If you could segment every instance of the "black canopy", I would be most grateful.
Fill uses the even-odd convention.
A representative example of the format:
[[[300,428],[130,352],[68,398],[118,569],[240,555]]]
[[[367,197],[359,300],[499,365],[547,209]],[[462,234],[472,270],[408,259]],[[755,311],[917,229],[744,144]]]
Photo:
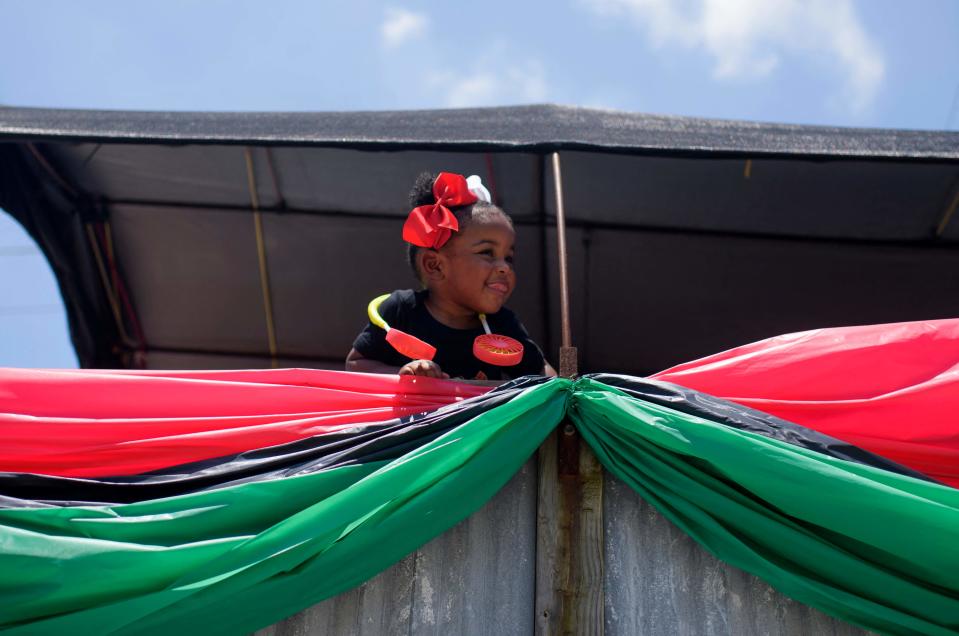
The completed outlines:
[[[555,363],[559,331],[553,188],[547,153],[560,151],[569,234],[573,340],[580,348],[581,370],[647,372],[758,338],[814,327],[959,316],[959,221],[951,219],[959,201],[959,133],[826,128],[702,120],[550,106],[432,111],[331,113],[154,113],[0,108],[0,206],[20,220],[44,250],[60,283],[81,365],[179,368],[285,366],[340,367],[353,337],[365,321],[365,304],[376,294],[413,285],[399,237],[410,183],[422,170],[479,173],[517,224],[519,287],[511,303]]]

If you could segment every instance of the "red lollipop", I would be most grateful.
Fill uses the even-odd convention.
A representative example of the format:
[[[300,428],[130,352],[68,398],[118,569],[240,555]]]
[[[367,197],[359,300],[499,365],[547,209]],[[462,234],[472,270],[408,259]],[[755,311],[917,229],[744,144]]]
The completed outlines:
[[[475,357],[484,362],[498,366],[515,366],[522,361],[524,349],[522,343],[510,337],[491,333],[484,314],[480,314],[480,319],[486,333],[475,338],[473,346],[473,353]]]
[[[436,351],[435,347],[412,335],[395,328],[390,328],[387,332],[385,338],[388,343],[400,353],[414,360],[422,359],[425,360],[432,360],[435,355]]]
[[[389,326],[379,313],[378,307],[390,294],[384,294],[372,300],[368,306],[368,315],[371,322],[386,331],[385,340],[400,353],[414,360],[420,359],[432,360],[436,352],[435,347],[412,335]]]

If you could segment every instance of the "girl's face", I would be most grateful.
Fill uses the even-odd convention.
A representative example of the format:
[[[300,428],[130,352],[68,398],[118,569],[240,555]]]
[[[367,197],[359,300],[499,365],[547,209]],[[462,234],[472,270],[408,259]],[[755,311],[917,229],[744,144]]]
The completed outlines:
[[[516,287],[516,276],[513,267],[513,255],[515,232],[507,219],[501,215],[494,215],[485,220],[473,219],[465,229],[454,236],[441,251],[445,257],[447,268],[442,294],[447,300],[473,312],[491,314],[498,312]]]

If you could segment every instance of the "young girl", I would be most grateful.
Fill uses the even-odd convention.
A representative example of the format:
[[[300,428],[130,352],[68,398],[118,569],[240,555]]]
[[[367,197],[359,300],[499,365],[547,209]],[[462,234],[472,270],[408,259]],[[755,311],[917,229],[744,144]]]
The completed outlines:
[[[517,285],[512,256],[515,234],[511,220],[502,209],[494,205],[479,178],[447,173],[433,175],[424,173],[418,178],[410,195],[412,210],[404,226],[403,237],[407,242],[409,262],[423,290],[396,290],[379,306],[379,313],[390,326],[417,337],[437,349],[433,360],[412,360],[396,351],[385,339],[386,331],[369,323],[355,340],[346,361],[348,371],[408,374],[441,378],[488,379],[506,379],[531,374],[556,375],[515,314],[503,306]],[[493,366],[473,356],[473,339],[484,333],[479,314],[485,314],[492,333],[512,337],[524,345],[522,361],[513,367]]]

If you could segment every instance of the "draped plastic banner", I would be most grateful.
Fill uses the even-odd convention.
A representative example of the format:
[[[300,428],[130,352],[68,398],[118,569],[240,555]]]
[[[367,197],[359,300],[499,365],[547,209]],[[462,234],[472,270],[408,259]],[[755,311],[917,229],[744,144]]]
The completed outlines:
[[[893,633],[950,634],[959,628],[959,490],[839,459],[806,448],[630,398],[606,386],[586,379],[576,386],[571,416],[605,468],[628,484],[677,525],[722,560],[760,576],[782,592],[837,617],[879,631]]]
[[[0,466],[3,470],[78,477],[137,474],[178,464],[290,442],[314,435],[349,429],[356,423],[371,422],[432,410],[465,397],[477,396],[490,389],[478,386],[406,376],[386,376],[292,369],[286,370],[186,372],[0,370]]]
[[[313,603],[359,584],[475,511],[513,475],[562,416],[566,398],[563,383],[550,383],[525,391],[522,397],[486,411],[480,403],[467,422],[391,461],[371,462],[140,503],[111,506],[0,509],[4,546],[0,563],[0,625],[15,633],[243,633],[273,623]]]
[[[959,368],[959,320],[953,319],[841,328],[822,329],[779,336],[674,367],[652,376],[749,406],[816,430],[884,456],[954,486],[959,486]]]
[[[577,380],[524,378],[492,390],[446,381],[304,370],[178,373],[8,370],[0,379],[0,599],[0,628],[12,634],[111,633],[135,634],[244,633],[266,626],[369,578],[478,509],[511,477],[559,422],[569,416],[605,466],[715,555],[762,578],[792,597],[872,630],[893,633],[958,633],[959,622],[959,491],[891,458],[812,426],[665,382],[613,375],[586,376]],[[766,378],[774,378],[776,363],[798,367],[809,359],[818,372],[801,377],[812,402],[832,404],[832,398],[907,393],[916,412],[939,418],[944,440],[950,440],[946,414],[959,412],[958,378],[946,371],[948,360],[925,350],[923,327],[912,325],[786,338],[786,343],[818,342],[799,357],[775,358],[776,344],[717,361],[761,359]],[[828,385],[843,382],[854,361],[891,346],[891,368],[916,372],[880,376],[873,388],[858,375],[847,392]],[[868,408],[858,424],[842,409],[846,428],[870,438],[899,429],[872,425]],[[949,321],[934,323],[936,349],[953,346],[959,336]],[[671,379],[706,377],[714,361],[673,369]],[[790,403],[802,400],[802,390],[783,381],[779,389]],[[905,383],[926,387],[933,376],[937,390],[902,390]],[[758,371],[743,361],[742,380]],[[735,384],[720,385],[743,399]],[[775,381],[765,388],[778,400]],[[42,465],[46,475],[27,472]]]

